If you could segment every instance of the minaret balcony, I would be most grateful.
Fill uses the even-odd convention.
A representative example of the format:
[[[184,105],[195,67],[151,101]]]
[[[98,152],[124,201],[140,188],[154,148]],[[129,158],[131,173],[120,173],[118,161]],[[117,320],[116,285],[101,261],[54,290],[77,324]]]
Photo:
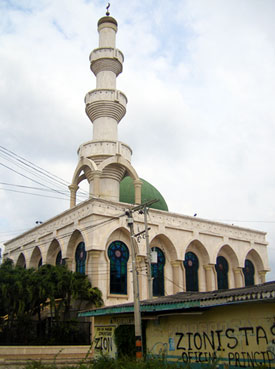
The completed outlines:
[[[124,143],[119,141],[103,140],[94,140],[82,144],[79,148],[78,151],[79,158],[83,157],[88,158],[94,159],[97,157],[107,157],[111,156],[120,155],[130,162],[131,162],[132,151],[130,147]]]
[[[122,105],[126,108],[127,102],[127,98],[125,94],[118,90],[108,89],[95,89],[88,92],[85,97],[85,101],[86,105],[97,101],[102,101],[102,100],[106,101],[110,101],[114,102],[119,103]]]
[[[92,71],[95,75],[102,71],[110,71],[116,74],[116,76],[119,75],[122,71],[122,66],[124,59],[124,57],[121,51],[117,49],[111,48],[99,48],[94,50],[93,50],[91,54],[90,55],[90,67]]]
[[[86,108],[86,112],[92,122],[99,118],[104,117],[109,117],[114,119],[118,122],[122,119],[126,112],[126,108],[127,100],[126,96],[119,90],[103,89],[96,89],[87,93],[85,97]]]

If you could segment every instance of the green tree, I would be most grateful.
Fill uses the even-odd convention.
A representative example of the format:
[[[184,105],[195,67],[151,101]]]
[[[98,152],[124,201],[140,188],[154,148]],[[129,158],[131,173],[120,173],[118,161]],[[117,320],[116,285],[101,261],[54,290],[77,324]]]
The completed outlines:
[[[92,306],[100,306],[103,304],[101,291],[97,288],[93,288],[86,275],[70,271],[64,266],[43,265],[38,270],[32,269],[27,269],[13,265],[12,261],[6,260],[0,267],[0,316],[8,316],[8,322],[4,321],[5,325],[8,329],[13,326],[15,320],[26,323],[36,317],[39,322],[43,319],[42,312],[49,308],[51,317],[57,323],[61,321],[69,320],[72,307],[80,309],[84,301]]]

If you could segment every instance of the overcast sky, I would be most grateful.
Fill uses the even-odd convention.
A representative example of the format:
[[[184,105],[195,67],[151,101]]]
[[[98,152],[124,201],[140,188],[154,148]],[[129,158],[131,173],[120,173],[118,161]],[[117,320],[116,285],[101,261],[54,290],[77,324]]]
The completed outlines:
[[[117,86],[128,98],[127,114],[119,125],[119,138],[133,149],[132,163],[140,176],[153,184],[164,195],[170,211],[224,222],[267,232],[270,267],[274,270],[266,276],[268,280],[275,280],[275,33],[275,1],[271,0],[113,0],[111,4],[110,12],[118,21],[117,47],[125,54],[124,73],[118,77]],[[89,68],[88,54],[98,45],[97,20],[105,14],[106,1],[97,0],[0,0],[0,115],[1,141],[0,145],[70,182],[77,162],[77,149],[80,144],[92,138],[92,125],[85,113],[84,95],[95,87],[95,78]],[[27,189],[3,184],[40,187],[6,167],[28,174],[5,159],[2,154],[0,161],[0,194],[1,213],[0,232],[2,242],[34,226],[36,221],[44,221],[69,207],[69,200],[54,199],[8,191],[7,189],[36,193]]]

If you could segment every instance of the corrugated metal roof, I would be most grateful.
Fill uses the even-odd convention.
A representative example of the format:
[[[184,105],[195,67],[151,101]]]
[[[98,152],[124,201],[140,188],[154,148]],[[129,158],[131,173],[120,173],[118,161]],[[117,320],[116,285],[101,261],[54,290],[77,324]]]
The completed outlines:
[[[140,309],[142,313],[170,311],[173,310],[182,310],[194,308],[203,308],[221,305],[225,305],[255,301],[266,301],[275,302],[275,281],[271,281],[263,284],[247,287],[224,290],[219,290],[208,292],[182,292],[172,295],[155,298],[148,300],[144,300],[140,302]],[[115,314],[132,313],[134,310],[133,303],[125,303],[127,304],[122,304],[79,312],[79,316],[94,316]]]

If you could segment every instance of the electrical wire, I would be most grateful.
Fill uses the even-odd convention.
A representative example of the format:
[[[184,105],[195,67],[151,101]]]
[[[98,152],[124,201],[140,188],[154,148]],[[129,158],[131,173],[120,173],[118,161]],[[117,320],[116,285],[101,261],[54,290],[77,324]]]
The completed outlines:
[[[0,163],[0,165],[1,165],[6,168],[25,178],[30,180],[34,182],[35,183],[36,183],[53,191],[60,194],[64,194],[64,192],[62,192],[53,188],[50,187],[38,181],[23,174],[8,166],[2,163]]]
[[[13,163],[13,164],[40,179],[43,179],[43,181],[55,186],[65,186],[67,192],[69,183],[68,182],[57,176],[44,169],[29,161],[0,145],[0,156],[6,160]],[[84,190],[79,189],[77,194],[81,196],[87,196],[88,192]]]
[[[49,177],[53,177],[56,181],[56,179],[62,184],[69,185],[69,183],[61,178],[55,175],[33,163],[27,160],[8,149],[0,145],[0,151],[10,155],[10,156],[15,157],[17,161],[24,163],[22,164],[27,165],[33,168],[39,172],[43,174],[46,173]]]
[[[30,189],[42,191],[46,191],[51,192],[52,190],[44,188],[35,187],[23,185],[13,184],[4,182],[0,182],[1,185],[5,185],[15,187],[25,188]]]
[[[21,191],[9,189],[0,188],[0,190],[7,191],[11,192],[20,193],[36,196],[47,198],[57,199],[61,200],[65,200],[68,201],[68,198],[64,198],[58,197],[50,196],[39,194],[23,191]]]

